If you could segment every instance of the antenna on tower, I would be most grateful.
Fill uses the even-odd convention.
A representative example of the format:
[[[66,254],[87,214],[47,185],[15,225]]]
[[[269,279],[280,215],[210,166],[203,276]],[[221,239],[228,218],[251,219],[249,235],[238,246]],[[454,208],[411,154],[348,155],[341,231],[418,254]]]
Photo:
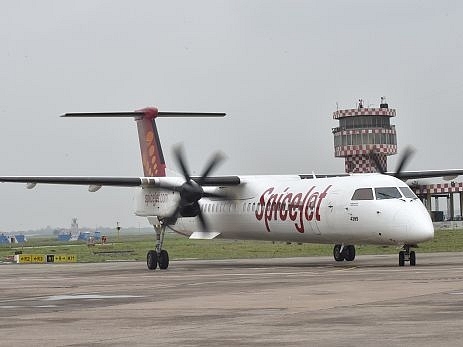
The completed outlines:
[[[387,105],[386,99],[385,97],[381,97],[381,101],[380,108],[385,108],[387,109],[388,107],[388,103]]]

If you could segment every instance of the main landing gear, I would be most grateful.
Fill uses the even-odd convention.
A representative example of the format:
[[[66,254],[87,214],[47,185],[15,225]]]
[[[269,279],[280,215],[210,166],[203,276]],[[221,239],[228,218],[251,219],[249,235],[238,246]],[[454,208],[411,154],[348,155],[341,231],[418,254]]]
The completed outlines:
[[[155,270],[159,265],[159,269],[164,270],[168,268],[169,262],[169,256],[167,251],[162,249],[166,226],[161,224],[160,226],[155,226],[156,237],[156,241],[155,250],[148,251],[147,256],[147,266],[149,270]]]
[[[414,251],[410,251],[410,248],[412,248],[408,245],[404,245],[403,249],[405,250],[399,252],[399,266],[404,266],[404,264],[407,260],[410,264],[410,266],[415,266],[416,264],[416,255]]]
[[[334,259],[337,261],[345,261],[343,260],[349,261],[353,261],[355,258],[355,246],[353,245],[342,245],[338,244],[334,246],[333,253]]]

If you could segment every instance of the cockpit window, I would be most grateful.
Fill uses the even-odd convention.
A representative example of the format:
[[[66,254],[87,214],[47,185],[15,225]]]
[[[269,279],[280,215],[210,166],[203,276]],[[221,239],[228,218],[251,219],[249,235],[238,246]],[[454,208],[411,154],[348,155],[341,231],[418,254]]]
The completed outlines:
[[[400,190],[406,199],[407,198],[416,199],[417,197],[412,190],[408,187],[399,187]]]
[[[378,200],[389,199],[397,199],[402,198],[402,196],[398,189],[395,187],[383,187],[379,188],[375,188],[376,199]]]
[[[352,200],[372,200],[374,199],[373,194],[373,192],[371,188],[360,188],[356,190],[355,191],[352,197]]]

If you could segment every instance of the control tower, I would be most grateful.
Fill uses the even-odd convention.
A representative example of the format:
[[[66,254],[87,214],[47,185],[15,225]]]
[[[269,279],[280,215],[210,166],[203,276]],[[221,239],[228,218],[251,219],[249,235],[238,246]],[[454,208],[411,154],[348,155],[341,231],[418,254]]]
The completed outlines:
[[[363,100],[359,100],[357,109],[344,109],[333,112],[333,119],[339,120],[339,126],[332,129],[334,139],[335,157],[345,157],[345,171],[348,173],[362,173],[377,172],[382,171],[377,168],[372,156],[374,152],[379,163],[382,167],[383,171],[387,171],[387,156],[392,155],[397,153],[397,142],[395,126],[390,124],[390,119],[396,115],[396,110],[389,108],[384,97],[382,97],[380,107],[378,108],[363,107]]]

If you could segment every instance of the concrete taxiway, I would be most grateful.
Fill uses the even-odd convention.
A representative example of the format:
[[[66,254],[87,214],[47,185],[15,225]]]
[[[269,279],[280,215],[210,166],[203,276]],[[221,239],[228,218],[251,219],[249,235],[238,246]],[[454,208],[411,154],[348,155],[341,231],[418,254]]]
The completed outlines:
[[[397,255],[373,256],[360,256],[352,263],[337,263],[327,257],[276,259],[209,261],[172,261],[169,270],[149,272],[143,263],[0,265],[0,345],[67,346],[89,346],[166,345],[193,346],[242,345],[265,346],[335,346],[381,345],[398,346],[461,345],[463,321],[463,253],[418,254],[416,267],[397,267]]]

